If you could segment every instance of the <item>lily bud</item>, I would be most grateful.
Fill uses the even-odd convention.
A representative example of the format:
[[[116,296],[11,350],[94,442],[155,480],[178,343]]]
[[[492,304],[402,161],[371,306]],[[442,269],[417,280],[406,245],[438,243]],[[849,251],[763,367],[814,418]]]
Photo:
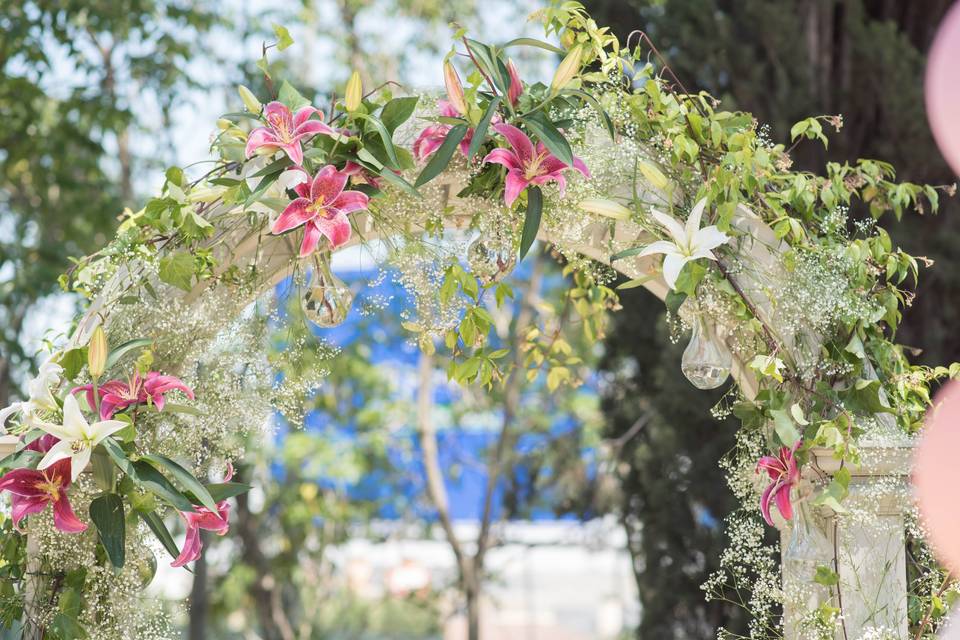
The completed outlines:
[[[227,130],[233,126],[233,122],[229,120],[224,118],[219,118],[216,123],[217,127],[221,130]]]
[[[582,46],[578,45],[571,49],[558,67],[552,79],[550,87],[552,92],[557,92],[567,86],[580,71],[582,52]]]
[[[629,218],[631,214],[631,210],[616,202],[611,200],[599,198],[592,198],[580,202],[578,207],[587,212],[596,214],[617,220],[625,220]]]
[[[458,75],[453,65],[448,61],[444,63],[444,79],[447,95],[450,103],[458,113],[465,116],[468,112],[464,92]]]
[[[345,91],[345,106],[348,112],[354,112],[361,106],[363,93],[362,82],[361,78],[358,72],[354,71],[351,75],[347,83]]]
[[[252,92],[248,88],[243,85],[238,85],[238,92],[246,108],[252,113],[258,114],[262,111],[262,106],[260,102]]]
[[[511,105],[516,106],[518,100],[523,91],[522,83],[520,79],[519,74],[512,60],[507,60],[507,68],[510,79],[510,84],[508,90],[508,99]]]
[[[94,331],[88,344],[88,366],[89,372],[92,378],[96,379],[103,375],[105,371],[108,349],[107,340],[102,325],[98,325]]]

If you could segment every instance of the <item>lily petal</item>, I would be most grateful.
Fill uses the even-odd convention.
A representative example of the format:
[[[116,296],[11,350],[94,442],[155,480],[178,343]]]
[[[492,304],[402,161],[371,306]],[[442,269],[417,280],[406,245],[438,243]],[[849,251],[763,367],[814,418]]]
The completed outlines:
[[[490,152],[483,160],[483,164],[494,163],[499,164],[510,169],[520,170],[521,168],[519,159],[516,154],[510,150],[503,148],[499,148]]]
[[[307,209],[311,203],[307,198],[297,198],[290,203],[272,225],[271,230],[272,234],[280,234],[302,225],[315,216],[315,214]]]
[[[344,188],[348,179],[348,175],[338,171],[334,165],[327,165],[318,171],[311,184],[310,197],[314,204],[319,203],[324,205],[328,205],[332,202],[340,195]]]
[[[685,226],[686,236],[691,239],[700,229],[702,217],[707,201],[705,197],[697,202],[691,210]]]
[[[679,256],[675,254],[669,254],[664,257],[663,266],[663,276],[670,289],[675,290],[678,277],[684,266],[690,259],[685,256]]]
[[[534,156],[534,146],[529,137],[518,128],[508,124],[502,123],[493,125],[494,130],[505,138],[516,153],[520,163],[523,166],[529,165]]]
[[[54,502],[53,507],[53,515],[55,527],[61,531],[67,533],[79,533],[86,530],[88,526],[77,518],[69,502],[65,492],[61,489],[59,499]]]
[[[336,211],[331,217],[319,216],[312,222],[329,241],[332,248],[336,248],[347,242],[351,236],[352,230],[346,214]]]
[[[681,255],[677,247],[673,242],[662,240],[647,245],[636,257],[643,257],[656,254],[677,255]]]
[[[677,219],[655,209],[651,209],[651,215],[658,224],[665,229],[674,241],[678,248],[683,249],[687,244],[687,239],[684,228]]]
[[[505,188],[505,202],[508,207],[513,205],[520,193],[527,188],[530,182],[523,177],[519,169],[511,169],[507,174]]]

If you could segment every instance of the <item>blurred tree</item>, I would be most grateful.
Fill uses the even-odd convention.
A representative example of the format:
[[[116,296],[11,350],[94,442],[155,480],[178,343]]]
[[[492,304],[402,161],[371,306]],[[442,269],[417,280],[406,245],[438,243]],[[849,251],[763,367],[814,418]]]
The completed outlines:
[[[722,392],[705,392],[693,388],[680,371],[679,362],[687,341],[671,342],[661,302],[645,292],[623,296],[623,309],[612,316],[612,324],[600,370],[603,376],[603,411],[606,421],[604,450],[611,474],[617,481],[619,491],[592,497],[593,503],[617,513],[626,533],[643,614],[636,638],[675,639],[714,638],[719,625],[736,632],[745,626],[744,611],[721,602],[705,602],[700,586],[718,566],[724,540],[722,519],[736,504],[716,463],[733,445],[734,421],[711,418],[711,408],[724,397]]]
[[[591,0],[585,3],[600,24],[609,24],[622,40],[636,29],[646,32],[688,91],[705,90],[723,100],[725,108],[752,111],[761,124],[768,123],[771,140],[789,142],[789,126],[804,117],[825,113],[842,114],[846,126],[832,135],[828,153],[816,144],[800,144],[792,154],[800,167],[817,172],[826,160],[851,161],[859,157],[876,157],[903,168],[901,178],[940,185],[954,180],[931,139],[924,113],[922,87],[925,53],[950,0],[919,0],[907,3],[871,0]],[[645,615],[638,637],[711,638],[729,612],[715,606],[705,607],[700,586],[721,546],[715,531],[691,525],[703,508],[718,520],[729,510],[731,499],[716,461],[730,444],[729,431],[706,417],[705,394],[684,383],[679,373],[679,349],[664,349],[655,323],[661,312],[641,309],[644,304],[633,296],[624,298],[625,311],[617,316],[604,365],[612,379],[605,402],[611,413],[608,436],[617,439],[638,419],[650,421],[636,437],[638,451],[622,453],[635,464],[619,473],[626,498],[621,511],[643,570],[637,574]],[[921,360],[933,364],[960,358],[959,307],[943,303],[960,295],[960,272],[947,266],[958,257],[960,242],[960,207],[956,200],[946,200],[938,216],[911,220],[909,228],[893,228],[893,236],[906,250],[932,257],[939,263],[923,277],[917,304],[907,314],[898,339],[924,349]],[[701,553],[705,563],[690,562]],[[660,309],[652,300],[647,307]]]
[[[178,0],[105,0],[63,3],[43,0],[0,0],[0,131],[0,279],[0,406],[6,406],[20,373],[31,366],[32,354],[25,351],[24,336],[30,331],[31,317],[43,299],[56,291],[57,276],[69,267],[68,257],[83,255],[105,243],[123,206],[133,206],[138,163],[131,142],[131,129],[153,125],[148,106],[156,107],[162,117],[180,92],[193,81],[185,72],[187,61],[199,52],[200,33],[208,31],[216,21],[206,2],[185,2]]]

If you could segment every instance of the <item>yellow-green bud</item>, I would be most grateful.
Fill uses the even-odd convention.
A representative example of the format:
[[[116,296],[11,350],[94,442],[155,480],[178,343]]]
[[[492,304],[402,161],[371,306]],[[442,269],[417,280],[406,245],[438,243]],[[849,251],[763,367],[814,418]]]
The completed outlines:
[[[246,108],[252,113],[258,114],[262,111],[262,106],[260,102],[252,92],[248,88],[243,85],[238,85],[238,92]]]
[[[92,378],[96,379],[103,375],[105,371],[106,363],[109,352],[105,333],[103,329],[102,325],[98,325],[94,331],[88,344],[88,369]]]
[[[550,87],[552,92],[557,92],[566,87],[576,76],[580,70],[582,54],[582,46],[578,45],[571,49],[558,67],[552,79]]]
[[[631,211],[626,207],[614,201],[600,198],[593,198],[584,200],[579,203],[579,207],[586,212],[592,213],[618,220],[625,220],[630,217]]]
[[[361,106],[362,102],[363,90],[361,77],[357,71],[353,71],[346,85],[345,94],[345,106],[348,112],[354,112]]]

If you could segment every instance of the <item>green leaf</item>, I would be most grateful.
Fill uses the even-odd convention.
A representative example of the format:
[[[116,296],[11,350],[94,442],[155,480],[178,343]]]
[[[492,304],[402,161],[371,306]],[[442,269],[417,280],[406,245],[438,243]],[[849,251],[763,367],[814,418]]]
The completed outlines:
[[[282,83],[278,92],[278,100],[292,110],[296,110],[302,107],[311,104],[309,100],[298,92],[294,87],[285,80]]]
[[[800,439],[800,435],[795,425],[793,420],[787,411],[782,409],[770,410],[773,420],[774,430],[778,439],[782,446],[791,447]]]
[[[380,118],[384,125],[392,135],[398,127],[409,119],[415,111],[419,98],[420,97],[414,96],[412,97],[404,97],[394,98],[385,104],[380,113]]]
[[[113,566],[119,569],[123,567],[125,562],[125,526],[123,502],[120,496],[114,493],[108,493],[95,498],[91,503],[89,509],[90,516],[97,529],[100,540]]]
[[[707,272],[707,269],[697,261],[690,261],[683,266],[675,284],[675,289],[690,296],[696,296],[696,291],[697,287]]]
[[[204,415],[202,411],[192,406],[168,402],[167,401],[164,405],[163,413],[178,413],[197,416]]]
[[[180,552],[174,540],[162,520],[156,512],[147,512],[149,513],[137,512],[141,518],[148,526],[170,555],[172,558],[177,558]]]
[[[132,350],[150,346],[153,341],[149,338],[140,338],[127,341],[111,351],[106,361],[106,369],[108,370],[116,364],[123,355]],[[191,267],[192,269],[192,260]]]
[[[197,497],[201,505],[215,512],[217,508],[216,502],[209,493],[194,475],[177,462],[165,456],[153,454],[141,455],[141,459],[146,461],[155,466],[159,470],[166,470],[185,489]]]
[[[478,65],[492,80],[496,88],[501,94],[507,94],[510,82],[509,75],[505,67],[493,50],[488,46],[478,41],[470,39],[466,39],[467,46],[475,58]]]
[[[224,482],[222,483],[215,483],[207,485],[206,489],[216,502],[219,502],[238,495],[248,492],[252,487],[251,485],[235,482]]]
[[[527,37],[520,37],[509,41],[501,46],[504,49],[516,46],[528,46],[540,48],[560,55],[565,55],[567,52],[563,49],[544,41]]]
[[[399,170],[401,167],[392,139],[392,134],[381,120],[371,115],[358,112],[352,113],[352,116],[366,121],[371,124],[379,135],[391,164],[390,168]]]
[[[279,40],[276,44],[278,50],[283,51],[293,44],[295,43],[292,37],[291,37],[287,28],[278,24],[273,24],[273,30]]]
[[[665,300],[665,304],[668,310],[674,315],[678,314],[680,307],[687,298],[687,294],[671,289],[667,294]]]
[[[475,129],[469,146],[467,155],[468,159],[473,157],[480,148],[486,139],[489,125],[498,108],[502,98],[498,96],[491,99],[483,116]]]
[[[642,246],[640,247],[635,247],[618,252],[614,254],[610,257],[610,263],[640,254],[646,247]]]
[[[381,168],[377,174],[392,184],[399,187],[411,195],[418,197],[422,197],[415,187],[406,180],[389,169],[385,168]]]
[[[431,156],[429,161],[415,181],[414,186],[419,187],[431,180],[441,173],[446,168],[450,161],[459,144],[465,135],[468,128],[466,124],[459,124],[450,129],[444,141],[434,154]]]
[[[549,151],[569,167],[573,167],[573,153],[567,140],[554,124],[541,113],[537,112],[524,118],[523,121],[532,132],[542,141]]]
[[[536,238],[541,224],[542,206],[542,192],[538,186],[531,186],[527,192],[527,208],[521,238],[519,252],[519,261],[522,261],[525,256],[528,252]]]
[[[817,567],[815,576],[814,577],[814,582],[828,587],[837,585],[839,581],[839,575],[827,566],[821,566],[823,565]]]
[[[61,355],[58,362],[64,370],[64,379],[72,380],[80,373],[87,361],[86,347],[78,347],[66,351]]]
[[[185,252],[179,252],[165,257],[160,260],[159,271],[159,276],[160,280],[168,284],[188,292],[193,288],[191,284],[194,274],[194,258],[192,254]]]
[[[569,94],[576,95],[590,104],[597,113],[604,125],[611,139],[616,140],[616,131],[612,120],[609,115],[597,99],[593,96],[583,91],[567,89],[561,92],[561,94]]]
[[[57,612],[50,624],[49,633],[57,640],[82,640],[89,637],[86,631],[74,617],[62,612]]]

